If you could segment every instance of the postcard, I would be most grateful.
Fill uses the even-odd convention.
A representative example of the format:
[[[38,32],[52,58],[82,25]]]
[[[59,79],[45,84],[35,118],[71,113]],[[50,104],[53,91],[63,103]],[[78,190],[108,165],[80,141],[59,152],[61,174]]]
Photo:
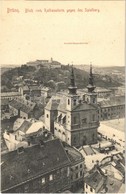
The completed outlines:
[[[1,5],[0,19],[1,29],[0,47],[1,53],[0,59],[1,69],[1,193],[125,193],[125,136],[124,132],[125,114],[125,1],[119,0],[114,0],[106,1],[102,0],[90,1],[24,1],[2,0]]]

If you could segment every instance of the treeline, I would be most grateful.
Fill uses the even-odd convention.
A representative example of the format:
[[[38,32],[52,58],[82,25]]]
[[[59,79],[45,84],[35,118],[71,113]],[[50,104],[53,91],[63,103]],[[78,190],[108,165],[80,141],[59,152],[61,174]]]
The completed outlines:
[[[38,82],[36,83],[42,84],[45,86],[49,86],[53,88],[53,90],[57,82],[64,82],[64,87],[66,87],[67,88],[69,84],[70,73],[71,69],[69,66],[63,66],[62,64],[61,68],[52,68],[40,67],[34,66],[22,65],[21,67],[17,67],[4,72],[1,76],[1,90],[4,91],[10,90],[13,88],[14,90],[16,79],[17,81],[19,77],[22,76],[22,80],[18,82],[24,84],[23,81],[26,79],[35,80]],[[74,67],[74,72],[75,76],[76,84],[78,88],[82,88],[86,87],[88,83],[89,73],[83,70],[82,70],[75,68]],[[106,78],[104,81],[100,75],[98,75],[94,77],[94,79],[95,85],[101,87],[107,87],[120,86],[120,82],[119,84],[116,80],[113,80],[110,76],[106,76]]]

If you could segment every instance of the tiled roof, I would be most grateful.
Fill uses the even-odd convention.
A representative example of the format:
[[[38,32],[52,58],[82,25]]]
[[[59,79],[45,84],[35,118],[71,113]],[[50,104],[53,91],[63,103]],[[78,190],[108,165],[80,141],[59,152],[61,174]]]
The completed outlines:
[[[96,87],[95,91],[98,92],[111,92],[111,90],[109,89],[104,88],[100,87]]]
[[[40,89],[43,91],[49,91],[51,89],[47,87],[44,87]]]
[[[1,97],[9,97],[16,96],[20,96],[22,95],[18,92],[3,92],[2,94],[1,92]]]
[[[122,182],[112,177],[108,176],[107,178],[106,185],[107,189],[107,193],[118,193],[119,189],[121,188]]]
[[[103,183],[104,185],[105,179],[104,175],[103,175],[98,171],[100,170],[93,169],[95,170],[91,170],[87,176],[85,178],[85,183],[89,185],[94,189],[97,190],[99,188],[99,184],[101,184],[101,187]]]
[[[57,110],[58,106],[60,102],[60,99],[55,98],[57,99],[55,99],[52,97],[47,104],[45,108],[45,109],[52,110]]]
[[[17,150],[9,152],[9,153],[2,155],[1,160],[2,163],[1,168],[1,178],[2,176],[1,184],[2,192],[4,189],[4,191],[16,185],[38,176],[40,176],[53,170],[70,164],[70,162],[64,149],[59,139],[55,139],[53,140],[45,142],[43,145],[36,145],[31,147],[25,148],[20,154]]]
[[[29,91],[29,87],[27,85],[22,87],[23,91]]]
[[[38,121],[34,123],[33,122],[31,126],[27,128],[27,130],[26,134],[29,134],[33,133],[38,132],[44,125],[42,121]]]
[[[7,99],[1,99],[1,106],[8,105],[9,100]]]
[[[32,124],[30,121],[24,120],[24,121],[20,127],[19,126],[18,131],[22,131],[22,132],[26,133],[28,129],[29,129]]]
[[[82,155],[77,149],[70,146],[64,142],[63,143],[64,147],[69,158],[72,163],[75,163],[79,161],[79,162],[84,160],[84,159]]]
[[[13,99],[10,103],[9,101],[9,105],[13,107],[18,110],[20,109],[21,111],[27,113],[31,112],[34,108],[36,104],[31,102],[30,101],[28,105],[27,102],[24,102],[20,100],[22,99],[15,100],[17,99]]]
[[[41,91],[41,87],[40,87],[36,85],[30,85],[29,88],[31,90],[37,90]]]
[[[112,97],[114,98],[109,98],[111,99],[104,100],[100,102],[99,103],[101,107],[107,107],[111,106],[124,105],[125,103],[125,97]]]

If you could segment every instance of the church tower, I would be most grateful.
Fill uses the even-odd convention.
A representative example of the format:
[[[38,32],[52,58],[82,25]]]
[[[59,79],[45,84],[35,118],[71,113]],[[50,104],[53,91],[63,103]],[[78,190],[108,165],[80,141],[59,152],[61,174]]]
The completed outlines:
[[[90,70],[89,79],[89,83],[87,87],[88,91],[86,95],[85,96],[85,100],[86,100],[88,104],[97,104],[97,93],[94,91],[96,87],[95,88],[94,82],[92,70],[92,65],[90,65]]]
[[[71,71],[70,80],[70,84],[68,88],[67,103],[67,110],[71,111],[72,110],[79,104],[79,95],[77,95],[77,88],[75,84],[74,71],[73,66],[72,64]]]

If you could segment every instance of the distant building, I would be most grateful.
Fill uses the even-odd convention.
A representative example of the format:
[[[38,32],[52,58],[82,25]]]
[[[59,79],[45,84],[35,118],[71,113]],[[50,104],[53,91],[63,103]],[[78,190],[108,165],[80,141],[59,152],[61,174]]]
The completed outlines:
[[[9,102],[9,106],[12,111],[13,111],[14,115],[18,115],[18,117],[26,118],[27,119],[33,117],[35,108],[36,108],[36,104],[30,101],[25,99],[26,98],[16,98]]]
[[[39,97],[40,95],[41,97],[41,87],[36,85],[26,85],[24,86],[23,86],[19,88],[19,93],[20,91],[21,95],[27,95],[30,97],[28,98],[35,96]]]
[[[9,100],[5,98],[6,99],[1,99],[1,111],[5,112],[9,112],[9,104],[8,106]]]
[[[79,147],[83,145],[89,144],[93,144],[97,142],[97,129],[99,125],[98,116],[97,98],[97,94],[94,91],[95,87],[93,83],[92,67],[90,67],[90,70],[89,85],[87,86],[88,90],[87,95],[86,93],[85,98],[82,102],[81,96],[77,93],[77,88],[75,85],[73,66],[70,78],[70,85],[68,88],[68,94],[60,97],[58,96],[53,96],[47,104],[45,108],[45,124],[48,130],[50,130],[56,136],[67,143],[72,146]]]
[[[61,140],[55,139],[54,140],[48,141],[44,143],[42,142],[41,141],[39,145],[32,146],[24,149],[25,148],[19,148],[16,150],[2,155],[1,160],[1,192],[4,193],[55,193],[62,192],[66,190],[69,190],[71,186],[70,175],[70,161],[60,141]]]
[[[1,95],[1,101],[2,99],[6,99],[10,100],[14,99],[18,97],[21,97],[21,93],[19,92],[2,92]]]
[[[106,177],[98,168],[94,167],[93,169],[89,171],[89,172],[84,179],[84,193],[101,193],[101,191],[103,191],[105,186],[106,178]]]
[[[13,132],[4,131],[3,136],[9,151],[12,151],[22,146],[24,147],[28,147],[30,145],[37,144],[39,140],[48,141],[46,140],[54,139],[50,133],[46,130],[44,125],[42,121],[37,121],[33,119],[23,119],[19,118],[14,122],[13,131]]]
[[[53,60],[53,58],[49,59],[51,60],[41,60],[31,61],[27,63],[27,65],[31,65],[32,66],[36,65],[41,67],[52,68],[61,68],[61,63],[57,61]]]
[[[34,102],[36,101],[46,103],[47,97],[48,99],[51,95],[51,89],[48,87],[44,87],[36,85],[27,85],[23,86],[19,88],[19,91],[23,97],[24,95],[26,99],[29,100],[33,101]]]
[[[101,160],[100,165],[101,170],[107,175],[105,176],[111,176],[120,181],[123,183],[125,183],[125,158],[122,153],[116,153],[118,154],[114,154],[110,156],[108,156]]]
[[[96,91],[98,97],[106,98],[111,96],[113,93],[111,89],[101,88],[102,87],[97,87],[95,91]]]
[[[122,153],[115,153],[117,154],[112,154],[114,155],[104,157],[101,161],[94,165],[94,167],[85,175],[84,180],[84,192],[87,193],[119,193],[120,190],[123,189],[123,193],[125,192],[123,187],[125,180],[125,159]]]
[[[44,96],[42,97],[47,98],[51,96],[51,89],[47,87],[42,87],[41,90],[41,96]]]
[[[107,120],[117,118],[124,118],[125,116],[125,96],[116,96],[112,97],[106,100],[101,100],[103,101],[99,102],[99,107],[98,114],[99,120]]]

